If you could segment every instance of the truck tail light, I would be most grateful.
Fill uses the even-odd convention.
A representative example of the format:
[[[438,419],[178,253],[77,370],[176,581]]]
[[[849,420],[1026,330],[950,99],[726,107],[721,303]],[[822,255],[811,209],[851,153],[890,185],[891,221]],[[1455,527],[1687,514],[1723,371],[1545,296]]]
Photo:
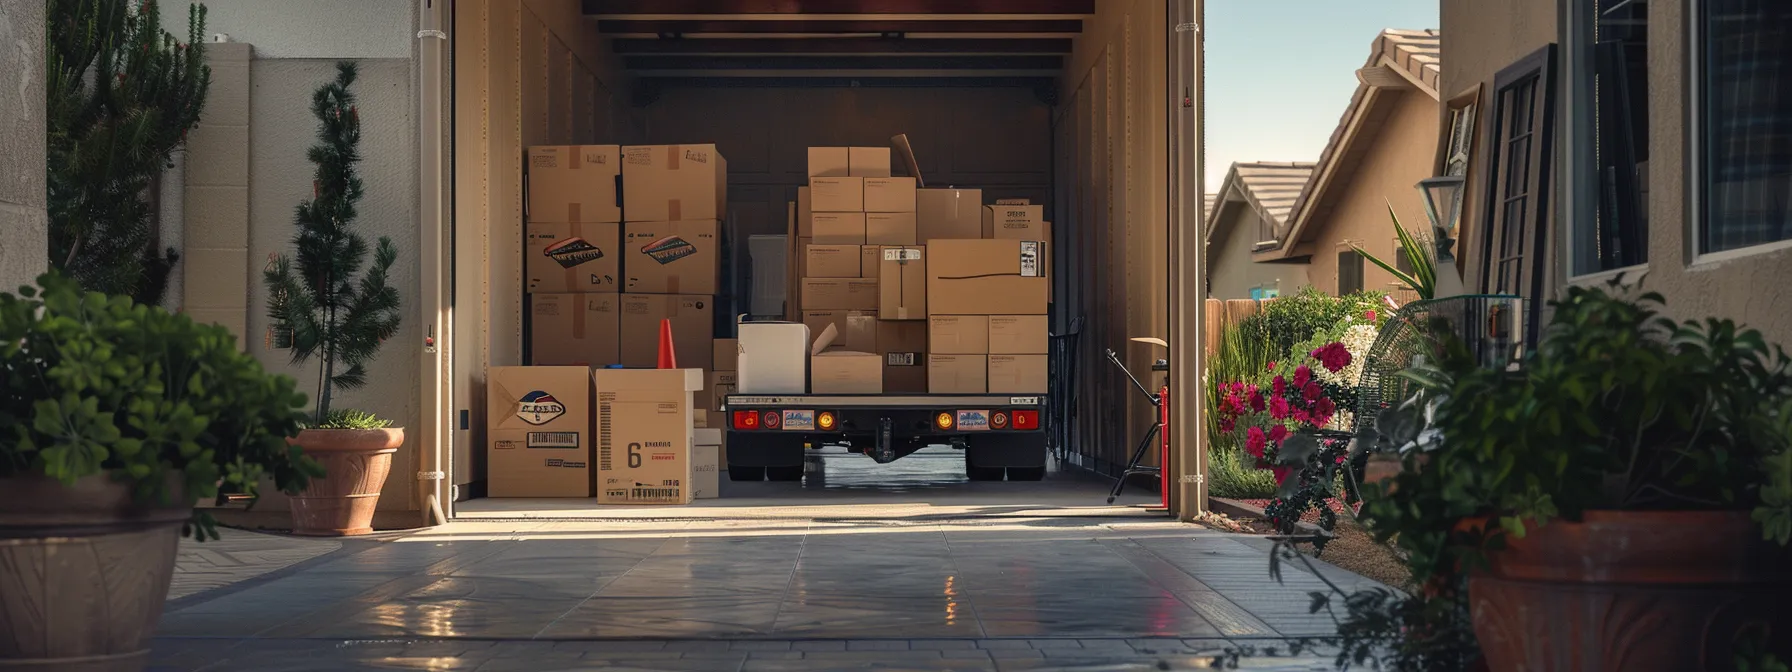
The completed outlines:
[[[1039,411],[1033,410],[1017,410],[1013,412],[1012,424],[1014,429],[1021,430],[1039,429]]]
[[[936,418],[936,426],[942,430],[949,430],[953,428],[955,421],[951,412],[941,412]]]
[[[821,430],[828,431],[835,429],[836,420],[835,416],[830,412],[820,412],[817,417],[817,425]]]
[[[782,415],[777,411],[765,411],[762,424],[767,429],[778,429],[782,423]]]
[[[734,411],[732,414],[732,424],[735,430],[754,430],[759,428],[760,424],[758,412],[753,411]]]
[[[990,422],[992,428],[997,429],[1006,429],[1008,426],[1009,418],[1007,413],[1003,412],[996,412],[991,415]]]

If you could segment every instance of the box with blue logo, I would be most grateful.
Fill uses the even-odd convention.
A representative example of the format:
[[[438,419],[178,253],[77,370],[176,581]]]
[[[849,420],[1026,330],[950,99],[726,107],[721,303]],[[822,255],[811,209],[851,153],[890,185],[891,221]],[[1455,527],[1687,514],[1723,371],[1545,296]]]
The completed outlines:
[[[488,495],[492,497],[592,497],[591,388],[590,368],[584,366],[490,367],[487,377]]]

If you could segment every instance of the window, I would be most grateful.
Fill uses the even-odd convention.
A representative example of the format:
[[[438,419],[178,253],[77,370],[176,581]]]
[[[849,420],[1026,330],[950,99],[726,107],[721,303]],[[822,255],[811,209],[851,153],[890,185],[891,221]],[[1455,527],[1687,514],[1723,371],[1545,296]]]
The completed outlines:
[[[1786,46],[1792,38],[1792,3],[1785,0],[1703,0],[1697,2],[1696,71],[1697,85],[1696,126],[1700,180],[1699,253],[1719,252],[1792,239],[1792,86],[1792,50]]]
[[[1551,179],[1549,172],[1553,156],[1555,45],[1550,45],[1497,73],[1491,102],[1487,174],[1487,196],[1484,200],[1483,227],[1480,265],[1482,291],[1523,296],[1529,312],[1527,342],[1532,342],[1544,300],[1544,271],[1539,267],[1549,238]]]
[[[1582,275],[1646,264],[1648,231],[1647,184],[1649,160],[1648,0],[1575,0],[1576,51],[1577,96],[1588,103],[1577,110],[1576,150],[1587,155],[1577,169],[1575,184],[1584,185],[1586,202],[1573,204],[1581,210],[1573,217],[1571,275]]]
[[[1362,290],[1364,281],[1364,258],[1352,249],[1338,252],[1338,281],[1337,296],[1344,296]]]
[[[1397,270],[1410,276],[1415,272],[1412,264],[1405,251],[1399,238],[1395,238],[1393,246],[1394,254],[1394,265]]]

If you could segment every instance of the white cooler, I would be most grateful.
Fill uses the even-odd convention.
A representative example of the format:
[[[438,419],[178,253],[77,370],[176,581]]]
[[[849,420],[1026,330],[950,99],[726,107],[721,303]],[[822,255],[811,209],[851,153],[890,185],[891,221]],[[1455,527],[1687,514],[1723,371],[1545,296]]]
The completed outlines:
[[[739,356],[736,394],[802,394],[807,393],[810,333],[807,325],[793,322],[739,322],[738,329]]]

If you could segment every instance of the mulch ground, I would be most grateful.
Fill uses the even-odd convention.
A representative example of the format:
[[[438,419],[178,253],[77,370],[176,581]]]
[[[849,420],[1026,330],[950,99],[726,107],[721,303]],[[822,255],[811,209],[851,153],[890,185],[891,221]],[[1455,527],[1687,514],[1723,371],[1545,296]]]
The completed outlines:
[[[1326,545],[1319,558],[1329,563],[1395,588],[1410,589],[1410,573],[1394,549],[1377,541],[1345,514],[1344,503],[1334,499],[1325,503],[1338,515],[1333,538]],[[1278,534],[1267,520],[1257,518],[1234,518],[1214,514],[1202,522],[1211,527],[1237,533],[1263,535]],[[1258,508],[1267,507],[1270,499],[1237,500]],[[1302,519],[1306,522],[1317,523],[1319,515],[1318,508],[1306,512]]]
[[[1339,520],[1346,518],[1346,504],[1336,498],[1325,500],[1325,504],[1336,514]],[[1245,499],[1237,501],[1262,509],[1266,509],[1272,500],[1266,499]],[[1320,512],[1316,507],[1305,512],[1302,517],[1302,522],[1318,523]]]

